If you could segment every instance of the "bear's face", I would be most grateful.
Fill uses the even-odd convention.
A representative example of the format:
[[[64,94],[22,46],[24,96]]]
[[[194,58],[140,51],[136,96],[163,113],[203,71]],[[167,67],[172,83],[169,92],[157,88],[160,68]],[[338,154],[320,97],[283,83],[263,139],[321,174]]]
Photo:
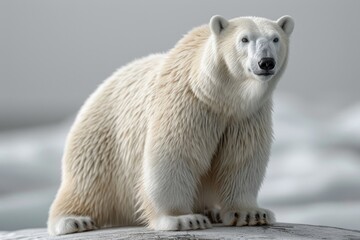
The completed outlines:
[[[268,81],[281,74],[285,62],[287,58],[289,36],[292,32],[294,27],[294,22],[290,16],[284,16],[276,21],[272,21],[267,19],[251,17],[247,17],[237,18],[229,21],[219,16],[214,16],[210,21],[210,27],[213,37],[213,43],[218,51],[218,53],[225,62],[228,70],[234,79],[244,80],[249,79],[255,79],[261,81]]]
[[[202,74],[202,80],[200,84],[202,89],[197,92],[204,92],[206,96],[202,100],[212,98],[212,105],[226,106],[228,113],[245,116],[255,111],[269,98],[285,68],[287,60],[289,39],[294,27],[294,22],[292,18],[288,16],[282,17],[276,21],[272,21],[264,18],[248,17],[242,17],[233,19],[229,21],[220,16],[215,16],[211,18],[209,26],[211,33],[203,51],[200,70]]]

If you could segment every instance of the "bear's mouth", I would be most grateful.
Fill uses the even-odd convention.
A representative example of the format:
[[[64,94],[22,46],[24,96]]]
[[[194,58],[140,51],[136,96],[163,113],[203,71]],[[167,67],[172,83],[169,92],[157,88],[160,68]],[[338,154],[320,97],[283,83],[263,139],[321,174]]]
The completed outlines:
[[[255,72],[255,74],[259,76],[269,76],[274,75],[274,72],[263,72],[265,73],[260,73],[256,74]]]
[[[248,71],[254,74],[254,75],[261,76],[271,76],[275,74],[275,71],[267,70],[269,71],[264,70],[266,71],[257,71],[259,70],[253,71],[249,68],[248,67]]]
[[[274,71],[265,71],[263,72],[254,72],[255,75],[262,76],[269,76],[274,75]]]

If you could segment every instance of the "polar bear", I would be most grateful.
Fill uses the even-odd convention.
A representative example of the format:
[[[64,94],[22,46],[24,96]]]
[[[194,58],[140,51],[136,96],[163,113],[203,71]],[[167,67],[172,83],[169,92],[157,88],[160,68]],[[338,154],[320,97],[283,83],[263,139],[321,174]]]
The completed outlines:
[[[185,36],[167,53],[148,56],[124,66],[105,81],[89,98],[80,111],[68,135],[64,152],[62,171],[62,183],[50,210],[47,229],[52,236],[113,226],[146,225],[155,230],[186,230],[211,228],[211,222],[221,222],[225,225],[234,226],[271,224],[275,221],[274,214],[269,210],[260,208],[257,203],[257,194],[264,177],[272,141],[272,93],[287,64],[289,39],[294,27],[294,20],[289,16],[284,16],[276,21],[255,17],[240,17],[228,21],[220,16],[213,16],[208,24],[194,29]]]

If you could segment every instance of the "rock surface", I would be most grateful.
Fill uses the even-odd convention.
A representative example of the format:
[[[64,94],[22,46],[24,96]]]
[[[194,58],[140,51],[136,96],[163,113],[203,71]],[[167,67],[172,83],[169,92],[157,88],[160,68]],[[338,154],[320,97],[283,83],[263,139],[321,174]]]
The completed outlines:
[[[334,239],[339,240],[344,239],[351,240],[360,239],[360,231],[323,226],[303,225],[297,224],[278,223],[272,226],[242,227],[224,227],[220,225],[215,225],[213,229],[194,231],[163,232],[147,230],[141,227],[134,227],[112,228],[66,235],[55,237],[51,237],[47,234],[46,229],[29,229],[10,232],[0,232],[0,239],[4,240],[25,239],[75,239],[79,240],[104,239],[132,239],[136,240],[141,239],[182,239],[252,239],[285,239],[289,240],[300,239]]]

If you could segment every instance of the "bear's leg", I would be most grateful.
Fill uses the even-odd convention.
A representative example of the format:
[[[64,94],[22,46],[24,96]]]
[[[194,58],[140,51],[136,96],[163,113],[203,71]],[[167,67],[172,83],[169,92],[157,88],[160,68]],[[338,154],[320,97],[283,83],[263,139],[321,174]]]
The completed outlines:
[[[89,177],[83,181],[81,178],[77,179],[72,179],[67,176],[64,180],[50,209],[48,224],[48,231],[50,235],[60,235],[93,230],[105,226],[118,225],[117,218],[121,217],[117,209],[118,203],[114,190],[116,189],[106,177],[96,179]]]
[[[179,161],[163,161],[160,166],[151,166],[151,163],[145,165],[146,172],[144,176],[145,178],[145,191],[146,191],[150,202],[149,209],[145,209],[145,213],[147,216],[150,227],[156,230],[190,230],[211,228],[211,224],[209,220],[206,216],[199,214],[194,214],[192,210],[196,193],[197,178],[194,172],[191,171],[191,167],[181,160]]]
[[[199,214],[189,214],[185,215],[174,216],[170,215],[164,215],[160,216],[153,220],[154,221],[150,224],[155,230],[172,231],[197,230],[195,229],[207,229],[212,227],[212,226],[209,220],[206,216]]]
[[[83,199],[81,195],[76,193],[76,191],[71,191],[72,187],[63,183],[63,186],[60,188],[55,200],[51,207],[49,216],[48,225],[48,230],[50,235],[61,235],[71,233],[81,232],[86,231],[93,230],[97,228],[95,222],[93,218],[89,216],[91,212],[89,204],[91,202],[90,198],[85,204],[85,199]],[[93,199],[97,199],[95,195]]]
[[[269,210],[259,208],[257,204],[257,197],[258,191],[263,180],[268,160],[269,152],[271,141],[271,135],[259,126],[256,118],[239,123],[234,121],[230,124],[225,132],[222,147],[214,161],[214,168],[220,202],[222,222],[226,225],[240,226],[247,225],[262,225],[271,224],[275,222],[274,214]]]
[[[211,165],[211,160],[219,141],[225,127],[225,122],[223,127],[218,123],[218,119],[205,109],[199,108],[194,110],[192,105],[185,102],[183,106],[170,106],[179,111],[171,114],[170,108],[169,114],[154,115],[150,123],[145,146],[143,172],[143,188],[146,196],[142,201],[143,216],[147,221],[150,227],[156,230],[184,230],[210,228],[211,224],[209,220],[206,216],[194,213],[197,194],[201,176],[207,173]]]
[[[269,210],[256,207],[250,207],[246,208],[240,207],[242,208],[237,208],[233,210],[229,210],[223,213],[222,218],[224,220],[222,220],[225,225],[234,226],[245,226],[266,225],[270,225],[274,223],[275,221],[275,217],[273,213]]]
[[[52,219],[53,223],[49,223],[49,226],[52,225],[49,229],[49,234],[52,235],[60,235],[80,232],[92,230],[96,229],[96,228],[95,224],[91,217],[87,216],[63,216],[56,219]]]

